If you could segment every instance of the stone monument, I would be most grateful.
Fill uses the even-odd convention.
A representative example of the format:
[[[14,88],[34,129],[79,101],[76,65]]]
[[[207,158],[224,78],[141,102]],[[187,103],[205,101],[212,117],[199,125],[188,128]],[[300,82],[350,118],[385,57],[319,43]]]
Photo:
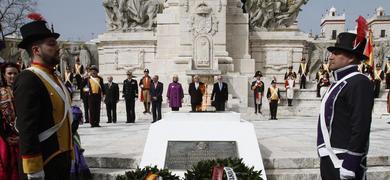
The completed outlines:
[[[249,86],[255,71],[260,69],[265,75],[282,76],[289,65],[293,65],[297,68],[300,60],[305,54],[308,36],[300,32],[296,25],[296,19],[301,7],[307,0],[270,1],[250,0],[243,3],[239,0],[169,0],[165,1],[161,0],[103,0],[107,16],[107,32],[98,36],[98,43],[100,74],[104,76],[110,75],[119,81],[126,79],[125,72],[130,69],[138,77],[142,76],[144,68],[148,68],[151,75],[158,74],[161,82],[168,85],[173,74],[177,73],[186,93],[192,75],[199,75],[201,79],[207,86],[207,93],[204,99],[206,105],[210,103],[209,97],[214,81],[214,76],[222,75],[229,85],[229,94],[228,107],[232,110],[239,111],[246,108],[253,103],[252,93]],[[189,102],[188,94],[186,94],[185,104]]]
[[[264,167],[262,157],[253,124],[249,122],[242,120],[239,113],[230,112],[228,113],[193,113],[171,112],[166,114],[162,120],[150,126],[141,161],[140,167],[149,166],[157,166],[160,168],[168,168],[178,175],[183,177],[185,171],[201,160],[206,160],[220,158],[242,158],[244,163],[249,167],[254,167],[254,170],[262,170],[262,179],[267,180]]]

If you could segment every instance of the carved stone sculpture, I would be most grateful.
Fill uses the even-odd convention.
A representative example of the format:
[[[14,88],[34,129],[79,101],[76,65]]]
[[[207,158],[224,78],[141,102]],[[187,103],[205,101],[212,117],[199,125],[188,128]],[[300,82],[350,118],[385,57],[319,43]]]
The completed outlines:
[[[278,28],[289,27],[295,22],[299,12],[302,5],[306,4],[309,0],[243,0],[245,5],[244,6],[245,10],[249,15],[249,19],[250,28],[255,31],[259,31],[272,30]]]
[[[165,0],[103,0],[103,5],[106,11],[108,28],[109,31],[121,31],[125,32],[127,31],[148,30],[152,30],[154,25],[156,24],[156,18],[157,14],[162,12],[164,5]]]

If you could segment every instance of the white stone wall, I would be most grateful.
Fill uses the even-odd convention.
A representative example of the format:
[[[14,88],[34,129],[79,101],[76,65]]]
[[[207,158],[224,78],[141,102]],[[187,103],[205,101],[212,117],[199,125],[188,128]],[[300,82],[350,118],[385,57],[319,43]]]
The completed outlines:
[[[371,30],[372,28],[373,36],[376,39],[382,38],[380,37],[381,35],[381,31],[384,30],[385,30],[385,32],[386,36],[383,38],[387,38],[390,37],[390,17],[389,20],[385,21],[376,21],[371,24],[370,25]]]
[[[336,38],[338,34],[345,31],[345,20],[344,22],[340,22],[336,21],[334,22],[325,22],[321,27],[321,32],[323,35],[325,39],[330,40],[332,39],[332,34],[333,30],[335,30],[337,31],[336,36]]]

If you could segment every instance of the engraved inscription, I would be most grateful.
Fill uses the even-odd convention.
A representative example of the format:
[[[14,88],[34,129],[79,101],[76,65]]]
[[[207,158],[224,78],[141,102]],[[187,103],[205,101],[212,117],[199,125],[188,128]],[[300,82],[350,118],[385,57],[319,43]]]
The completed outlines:
[[[232,158],[238,158],[238,153],[237,149],[236,142],[232,141],[169,141],[168,144],[165,162],[165,168],[179,170],[184,170],[189,169],[198,162],[203,160],[218,159],[222,159],[231,157]]]

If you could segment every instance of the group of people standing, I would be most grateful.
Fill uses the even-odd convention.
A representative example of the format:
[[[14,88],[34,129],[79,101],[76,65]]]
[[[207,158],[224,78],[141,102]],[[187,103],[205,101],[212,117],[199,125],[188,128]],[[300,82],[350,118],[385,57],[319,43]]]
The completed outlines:
[[[139,83],[134,78],[132,71],[127,71],[127,78],[123,82],[123,97],[125,101],[127,118],[126,123],[134,123],[136,119],[135,107],[135,103],[140,97],[140,101],[143,102],[144,109],[143,114],[151,113],[153,117],[152,124],[162,118],[161,108],[162,108],[164,84],[159,81],[159,76],[154,74],[153,78],[149,76],[149,70],[145,68],[143,77],[140,79]],[[181,83],[179,83],[179,77],[173,74],[172,81],[168,86],[166,95],[168,104],[172,111],[178,111],[182,106],[184,95],[184,91]],[[188,91],[191,98],[191,112],[197,112],[202,111],[202,107],[203,97],[205,93],[206,87],[204,83],[200,82],[200,77],[196,74],[193,78],[193,82],[189,84]],[[212,92],[211,98],[217,111],[224,111],[226,102],[228,98],[228,87],[226,83],[222,81],[222,76],[218,76]],[[115,99],[113,106],[115,106],[119,99],[119,92],[118,88],[115,88],[115,93],[110,94],[107,90],[105,99]],[[116,117],[115,108],[109,112],[107,108],[107,114],[115,114],[112,117]],[[111,115],[108,115],[110,121]],[[113,87],[117,87],[116,83]],[[115,95],[115,98],[110,97]],[[106,83],[105,87],[107,87]]]

